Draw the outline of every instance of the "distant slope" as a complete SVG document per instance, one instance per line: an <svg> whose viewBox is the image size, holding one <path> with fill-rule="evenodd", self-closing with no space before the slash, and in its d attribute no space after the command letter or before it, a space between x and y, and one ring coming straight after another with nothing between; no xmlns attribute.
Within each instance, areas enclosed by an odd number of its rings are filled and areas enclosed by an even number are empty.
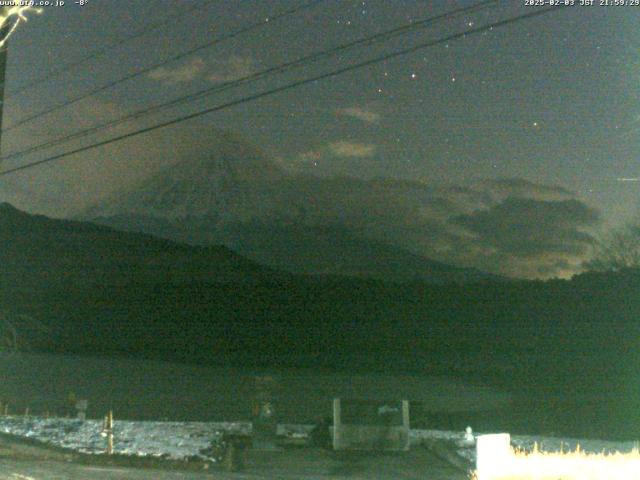
<svg viewBox="0 0 640 480"><path fill-rule="evenodd" d="M125 233L102 226L79 222L56 220L41 216L34 216L20 211L3 202L0 206L0 280L4 287L26 288L39 285L73 284L92 285L162 284L195 283L199 282L216 283L254 281L279 274L272 270L258 265L221 246L201 247L188 246L138 233Z"/></svg>
<svg viewBox="0 0 640 480"><path fill-rule="evenodd" d="M139 215L119 215L106 218L102 217L91 220L96 224L109 226L122 231L145 232L160 237L197 245L209 236L226 245L243 256L266 266L299 274L320 274L339 275L368 278L395 282L422 281L439 284L450 283L469 283L491 281L507 281L506 278L482 272L476 269L457 267L432 260L375 240L361 239L341 226L305 227L300 225L280 226L256 222L248 224L229 226L224 230L209 231L211 226L206 219L187 218L177 223L164 219Z"/></svg>
<svg viewBox="0 0 640 480"><path fill-rule="evenodd" d="M471 268L461 268L434 261L379 241L360 238L341 226L310 227L296 226L272 227L262 224L254 224L245 226L235 234L234 250L263 264L299 273L312 274L334 274L398 282L417 281L441 284L450 283L467 283L501 279Z"/></svg>

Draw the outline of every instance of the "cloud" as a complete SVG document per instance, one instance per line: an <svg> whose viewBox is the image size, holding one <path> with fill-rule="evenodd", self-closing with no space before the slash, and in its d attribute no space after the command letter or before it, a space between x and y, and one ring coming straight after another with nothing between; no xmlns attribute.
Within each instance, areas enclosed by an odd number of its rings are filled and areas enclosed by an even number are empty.
<svg viewBox="0 0 640 480"><path fill-rule="evenodd" d="M282 160L281 163L286 170L297 173L307 172L316 175L325 175L334 176L340 172L344 166L344 162L340 162L336 159L352 158L351 159L363 160L367 159L375 154L377 150L377 145L341 140L317 147L301 153L287 160Z"/></svg>
<svg viewBox="0 0 640 480"><path fill-rule="evenodd" d="M255 63L253 59L249 57L244 57L236 55L232 55L227 60L219 62L215 67L213 73L208 74L208 79L213 82L226 82L236 80L251 75L255 70Z"/></svg>
<svg viewBox="0 0 640 480"><path fill-rule="evenodd" d="M557 186L540 184L517 178L487 180L462 189L450 190L448 197L455 208L449 211L446 230L454 235L452 242L455 247L448 257L455 263L474 266L480 269L503 275L528 278L568 277L583 270L582 264L591 254L594 243L593 235L600 223L600 216L596 210L588 206L567 189Z"/></svg>
<svg viewBox="0 0 640 480"><path fill-rule="evenodd" d="M567 277L582 270L582 263L591 253L594 242L592 234L600 222L598 213L562 187L534 183L523 179L495 179L464 186L457 185L432 187L420 182L385 178L368 180L334 176L299 182L296 194L287 198L313 199L312 203L300 201L304 215L303 223L312 226L340 225L358 236L392 245L425 257L460 266L473 267L500 275L529 278Z"/></svg>
<svg viewBox="0 0 640 480"><path fill-rule="evenodd" d="M191 61L175 68L168 68L164 67L154 70L148 74L151 79L164 83L168 85L173 85L192 81L198 77L205 67L204 61L200 58L196 58Z"/></svg>
<svg viewBox="0 0 640 480"><path fill-rule="evenodd" d="M236 80L252 74L255 70L253 58L233 55L226 59L213 62L213 65L209 68L202 58L196 58L189 62L174 68L159 68L149 73L150 78L168 85L174 85L192 81L204 75L209 81L216 82L226 82Z"/></svg>
<svg viewBox="0 0 640 480"><path fill-rule="evenodd" d="M568 277L583 270L583 263L591 254L594 244L593 234L599 227L600 218L597 211L585 204L572 192L560 186L537 183L521 178L503 178L489 179L466 185L430 186L418 181L381 178L366 180L336 175L337 167L334 162L326 175L309 180L307 186L300 182L298 192L289 198L304 198L314 200L300 208L305 212L303 223L312 226L339 225L362 237L396 246L425 257L460 266L473 267L489 272L512 277L537 278ZM315 175L330 160L329 155L372 155L376 146L344 141L308 151L298 156L297 174L305 173Z"/></svg>
<svg viewBox="0 0 640 480"><path fill-rule="evenodd" d="M545 254L583 255L593 243L593 238L583 230L593 226L598 222L599 218L594 210L577 200L546 201L514 197L509 198L489 208L476 211L471 214L454 217L451 221L464 227L473 234L476 243L493 248L496 252L525 258L529 258Z"/></svg>
<svg viewBox="0 0 640 480"><path fill-rule="evenodd" d="M346 141L341 141L333 142L328 145L328 151L333 155L339 157L356 157L360 158L373 156L376 151L376 146L372 144L368 144Z"/></svg>
<svg viewBox="0 0 640 480"><path fill-rule="evenodd" d="M338 115L342 115L349 116L367 123L373 124L379 122L381 116L373 111L369 110L359 107L351 107L337 110Z"/></svg>
<svg viewBox="0 0 640 480"><path fill-rule="evenodd" d="M573 193L566 189L558 186L537 184L521 178L499 178L495 179L490 179L480 183L477 188L484 189L486 193L489 193L497 199L503 199L510 196L542 200L566 200L574 197Z"/></svg>
<svg viewBox="0 0 640 480"><path fill-rule="evenodd" d="M322 152L319 150L310 150L306 152L304 152L298 156L298 160L302 162L308 163L309 162L318 162L322 157Z"/></svg>

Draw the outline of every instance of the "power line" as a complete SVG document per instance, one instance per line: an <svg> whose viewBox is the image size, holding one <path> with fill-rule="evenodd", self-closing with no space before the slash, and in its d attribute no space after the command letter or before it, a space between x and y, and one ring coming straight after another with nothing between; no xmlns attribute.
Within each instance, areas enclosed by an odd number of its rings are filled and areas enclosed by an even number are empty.
<svg viewBox="0 0 640 480"><path fill-rule="evenodd" d="M498 3L500 0L485 0L471 6L457 9L449 12L410 23L339 45L333 48L314 53L264 70L232 81L228 81L218 85L159 104L128 114L118 119L113 120L52 140L0 157L0 161L10 159L32 153L104 130L111 128L131 120L186 102L198 99L252 82L275 73L281 73L291 68L298 67L310 62L334 55L342 51L361 45L369 45L382 40L386 40L409 33L420 28L424 28L441 20L457 16L476 12Z"/></svg>
<svg viewBox="0 0 640 480"><path fill-rule="evenodd" d="M24 165L1 171L0 176L4 176L57 160L86 151L104 146L120 141L206 115L218 111L286 91L303 85L333 77L358 69L370 66L388 60L413 53L422 49L448 42L486 31L490 29L498 28L524 20L540 16L555 10L559 10L567 7L566 4L537 10L511 18L499 21L480 27L470 29L438 39L416 45L352 65L297 81L278 87L238 99L194 113L121 135L112 138L56 155Z"/></svg>
<svg viewBox="0 0 640 480"><path fill-rule="evenodd" d="M206 8L210 5L219 0L206 0L204 3L180 10L178 13L173 13L160 21L149 24L137 32L129 36L114 42L95 50L75 61L62 65L43 76L25 84L23 83L19 89L7 91L9 98L30 89L34 86L55 77L61 73L66 72L94 59L98 58L114 49L126 43L141 37L152 31L160 28L170 23L175 22L176 18L182 17L198 9ZM0 85L1 86L6 82L2 81Z"/></svg>
<svg viewBox="0 0 640 480"><path fill-rule="evenodd" d="M101 86L86 93L80 95L61 104L51 107L40 112L24 118L4 129L5 133L40 117L61 109L114 87L124 82L128 81L155 70L162 66L169 64L187 57L202 50L209 48L223 41L234 38L261 27L268 25L272 22L280 19L314 7L326 0L312 0L302 5L289 9L281 13L269 17L265 20L254 23L230 33L218 36L212 41L189 50L174 56L168 59L125 76Z"/></svg>

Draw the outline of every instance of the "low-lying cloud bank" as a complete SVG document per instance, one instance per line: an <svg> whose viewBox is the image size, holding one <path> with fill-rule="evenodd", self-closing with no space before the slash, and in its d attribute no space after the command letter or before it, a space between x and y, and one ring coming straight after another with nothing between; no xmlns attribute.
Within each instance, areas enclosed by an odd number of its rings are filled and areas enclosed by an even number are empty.
<svg viewBox="0 0 640 480"><path fill-rule="evenodd" d="M529 278L567 277L580 271L582 262L590 255L594 242L591 232L599 223L599 214L564 188L537 184L521 179L496 179L469 186L429 187L419 183L390 180L357 181L345 179L323 180L323 195L316 212L317 218L311 223L338 222L366 237L384 241L430 258L463 266L470 266L501 275Z"/></svg>

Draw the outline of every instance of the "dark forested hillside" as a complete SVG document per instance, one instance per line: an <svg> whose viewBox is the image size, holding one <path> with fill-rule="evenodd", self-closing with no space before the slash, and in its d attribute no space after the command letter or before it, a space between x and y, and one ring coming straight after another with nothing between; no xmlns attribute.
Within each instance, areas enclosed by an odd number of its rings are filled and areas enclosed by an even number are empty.
<svg viewBox="0 0 640 480"><path fill-rule="evenodd" d="M252 263L223 248L189 247L137 234L126 234L96 226L29 217L4 205L0 213L2 249L0 299L5 313L27 314L45 326L45 333L20 332L34 349L60 352L135 356L198 363L249 366L307 366L354 370L415 371L476 379L519 391L573 392L615 392L617 411L635 412L630 408L640 397L640 357L637 343L640 336L640 271L630 270L614 273L587 273L566 281L492 283L435 285L417 282L401 284L345 277L284 275Z"/></svg>
<svg viewBox="0 0 640 480"><path fill-rule="evenodd" d="M34 216L20 211L8 204L0 204L0 280L3 288L30 288L34 291L45 290L59 285L65 287L82 285L87 286L126 285L168 283L174 284L197 282L235 282L254 281L266 276L270 278L278 277L274 271L245 259L224 247L191 247L141 234L131 234L87 223L51 219L43 216Z"/></svg>

